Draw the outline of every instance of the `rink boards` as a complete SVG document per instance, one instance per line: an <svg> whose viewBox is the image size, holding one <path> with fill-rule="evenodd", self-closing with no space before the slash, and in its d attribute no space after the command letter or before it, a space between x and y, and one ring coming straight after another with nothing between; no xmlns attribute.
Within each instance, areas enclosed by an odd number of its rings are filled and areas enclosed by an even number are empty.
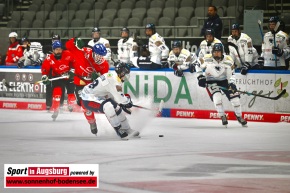
<svg viewBox="0 0 290 193"><path fill-rule="evenodd" d="M183 118L218 119L218 116L212 103L205 89L198 86L196 73L185 72L185 76L181 78L174 75L172 70L168 69L164 70L150 71L145 71L137 69L132 69L129 81L124 83L124 93L129 93L134 101L138 102L138 106L144 102L150 100L153 106L157 106L162 99L165 102L162 116L166 117ZM258 93L267 96L277 96L283 89L287 90L286 94L278 100L272 100L246 95L241 95L241 101L244 118L249 121L270 122L290 122L290 104L289 91L290 71L275 71L251 70L246 76L242 75L238 72L236 74L236 84L239 90ZM15 88L8 89L0 82L0 108L9 109L20 109L45 110L45 86L32 84L41 78L40 69L22 69L0 68L0 75L1 81L4 77L11 85L21 85ZM223 104L229 119L231 120L235 119L232 106L225 96L223 96Z"/></svg>

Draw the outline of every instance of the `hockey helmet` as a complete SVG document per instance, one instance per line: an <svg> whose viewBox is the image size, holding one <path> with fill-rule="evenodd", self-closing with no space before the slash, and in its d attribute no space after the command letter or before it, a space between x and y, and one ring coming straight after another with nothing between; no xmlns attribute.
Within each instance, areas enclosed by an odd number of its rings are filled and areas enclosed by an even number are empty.
<svg viewBox="0 0 290 193"><path fill-rule="evenodd" d="M123 27L121 30L121 32L125 32L129 33L129 29L127 27Z"/></svg>
<svg viewBox="0 0 290 193"><path fill-rule="evenodd" d="M12 32L10 33L9 34L9 38L13 37L17 39L18 35L16 32Z"/></svg>
<svg viewBox="0 0 290 193"><path fill-rule="evenodd" d="M107 50L105 46L102 44L95 44L92 49L93 49L93 52L99 55L104 56L107 54Z"/></svg>
<svg viewBox="0 0 290 193"><path fill-rule="evenodd" d="M205 36L208 35L213 35L211 36L215 37L215 33L214 29L210 28L209 28L205 30Z"/></svg>
<svg viewBox="0 0 290 193"><path fill-rule="evenodd" d="M99 27L95 27L92 29L92 33L97 32L99 32L100 34L101 31Z"/></svg>
<svg viewBox="0 0 290 193"><path fill-rule="evenodd" d="M28 42L30 42L28 38L27 37L23 37L21 40L21 43Z"/></svg>
<svg viewBox="0 0 290 193"><path fill-rule="evenodd" d="M128 64L120 62L121 63L118 63L115 67L115 71L121 79L123 77L130 74L130 66Z"/></svg>
<svg viewBox="0 0 290 193"><path fill-rule="evenodd" d="M240 30L240 25L237 23L235 23L231 25L231 30Z"/></svg>
<svg viewBox="0 0 290 193"><path fill-rule="evenodd" d="M62 43L59 41L54 41L52 44L52 49L55 50L57 48L62 48Z"/></svg>
<svg viewBox="0 0 290 193"><path fill-rule="evenodd" d="M278 16L274 16L269 18L269 23L273 22L276 23L280 20Z"/></svg>
<svg viewBox="0 0 290 193"><path fill-rule="evenodd" d="M57 41L55 40L60 41L61 40L59 35L58 34L54 34L52 37L52 42Z"/></svg>
<svg viewBox="0 0 290 193"><path fill-rule="evenodd" d="M172 47L173 48L178 48L182 47L181 41L177 40L175 40L174 42L173 40Z"/></svg>
<svg viewBox="0 0 290 193"><path fill-rule="evenodd" d="M221 43L216 43L213 45L212 52L212 53L216 51L221 51L223 54L224 47L223 49L223 44Z"/></svg>
<svg viewBox="0 0 290 193"><path fill-rule="evenodd" d="M145 28L146 29L151 29L153 33L153 35L156 31L155 25L152 23L150 23L146 25Z"/></svg>

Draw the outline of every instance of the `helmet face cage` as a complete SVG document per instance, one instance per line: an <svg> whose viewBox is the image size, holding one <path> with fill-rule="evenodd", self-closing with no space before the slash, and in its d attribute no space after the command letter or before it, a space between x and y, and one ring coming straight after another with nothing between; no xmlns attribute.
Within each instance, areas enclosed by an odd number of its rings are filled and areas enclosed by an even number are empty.
<svg viewBox="0 0 290 193"><path fill-rule="evenodd" d="M95 44L92 49L93 51L93 57L96 63L98 64L102 64L104 61L105 60L103 56L105 56L107 53L106 47L102 44Z"/></svg>
<svg viewBox="0 0 290 193"><path fill-rule="evenodd" d="M118 74L119 78L126 77L124 78L128 80L129 79L130 69L129 65L125 63L121 63L117 64L115 68L115 72Z"/></svg>

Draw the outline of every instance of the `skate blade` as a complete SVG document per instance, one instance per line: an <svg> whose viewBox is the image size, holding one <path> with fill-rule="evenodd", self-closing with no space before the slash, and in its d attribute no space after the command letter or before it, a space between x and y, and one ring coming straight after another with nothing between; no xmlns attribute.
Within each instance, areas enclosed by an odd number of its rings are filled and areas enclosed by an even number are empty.
<svg viewBox="0 0 290 193"><path fill-rule="evenodd" d="M246 125L242 125L242 127L248 127L247 123Z"/></svg>
<svg viewBox="0 0 290 193"><path fill-rule="evenodd" d="M227 128L227 124L222 126L226 127L224 128Z"/></svg>

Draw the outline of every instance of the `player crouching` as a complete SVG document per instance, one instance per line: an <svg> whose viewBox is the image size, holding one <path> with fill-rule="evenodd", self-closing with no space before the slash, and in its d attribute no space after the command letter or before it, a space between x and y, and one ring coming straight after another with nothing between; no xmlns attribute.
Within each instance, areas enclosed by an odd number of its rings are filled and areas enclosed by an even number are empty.
<svg viewBox="0 0 290 193"><path fill-rule="evenodd" d="M122 63L116 64L115 70L116 74L109 72L102 75L95 80L91 83L84 87L81 93L82 102L82 106L91 111L104 113L112 127L114 128L118 136L122 139L127 140L130 136L137 137L139 136L139 132L131 129L128 121L124 112L131 114L130 108L134 105L133 104L129 95L125 95L121 92L122 88L121 86L124 81L128 78L130 72L130 68L128 64Z"/></svg>

